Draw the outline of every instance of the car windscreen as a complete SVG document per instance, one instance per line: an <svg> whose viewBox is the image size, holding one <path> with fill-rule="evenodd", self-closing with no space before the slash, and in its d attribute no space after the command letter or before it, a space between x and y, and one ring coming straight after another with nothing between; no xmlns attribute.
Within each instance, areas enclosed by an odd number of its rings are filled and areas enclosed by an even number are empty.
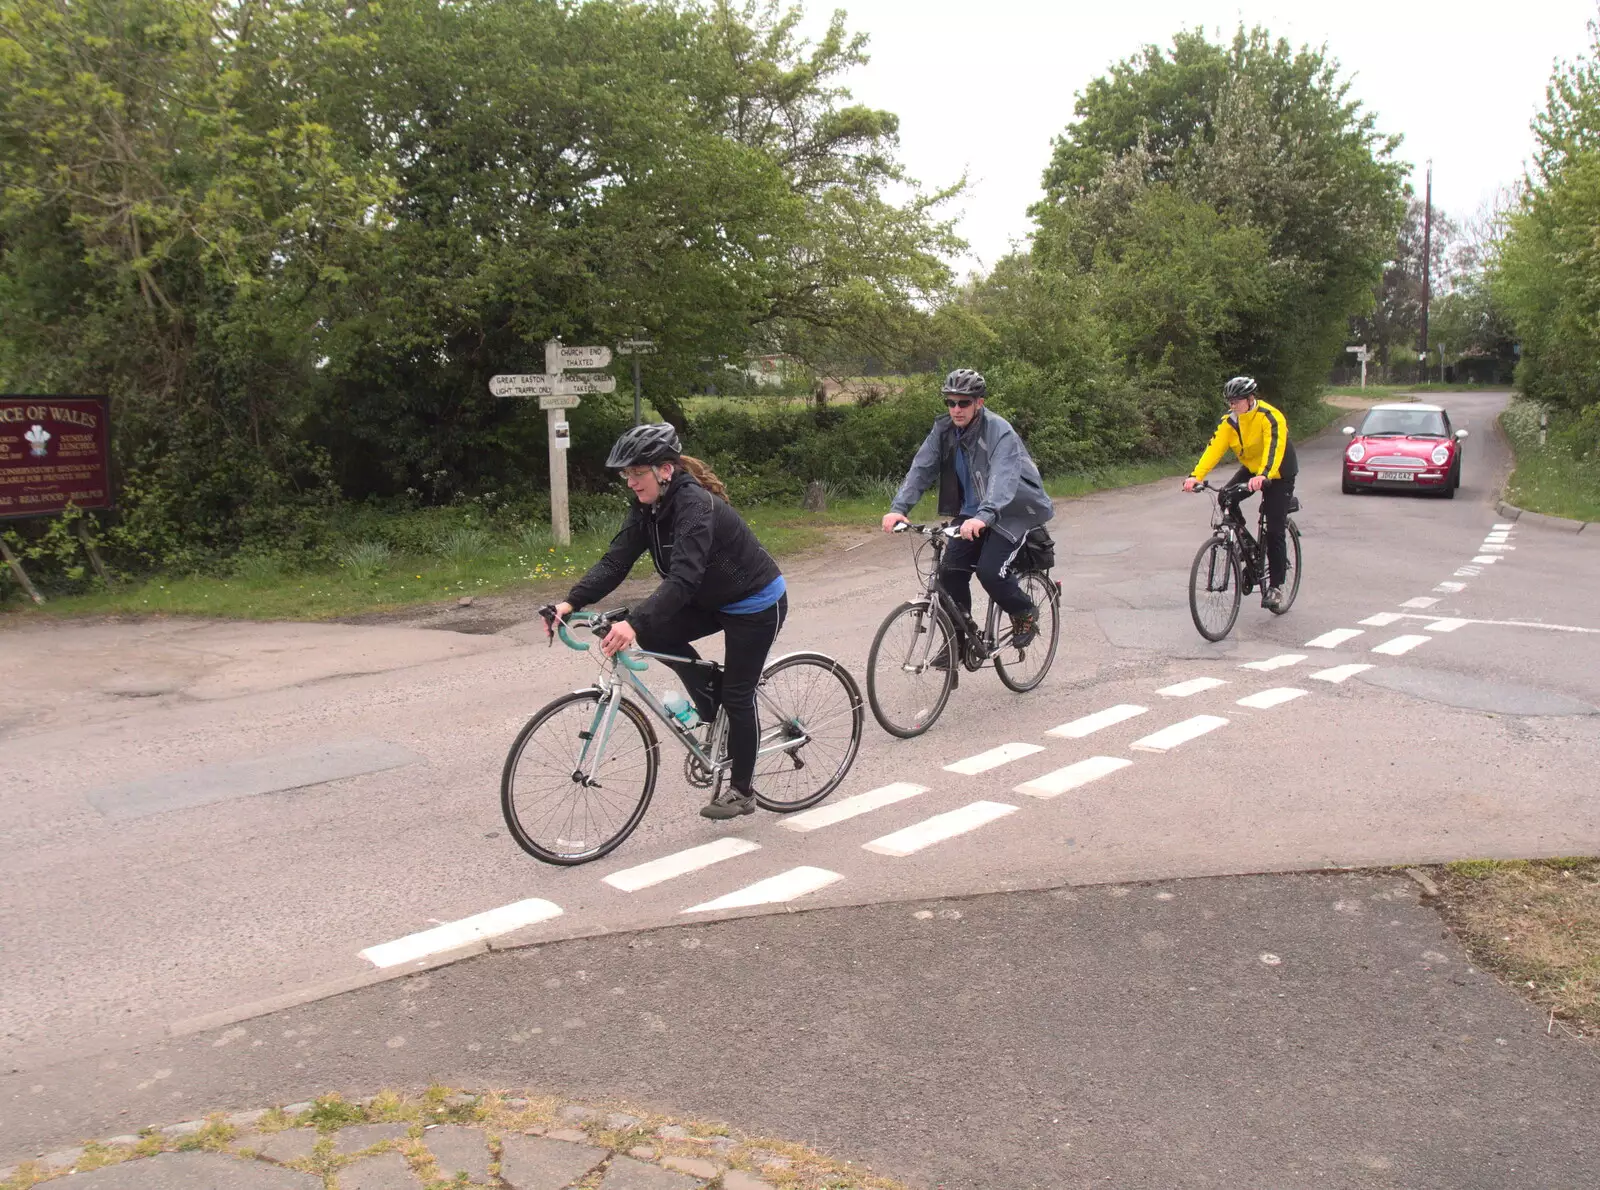
<svg viewBox="0 0 1600 1190"><path fill-rule="evenodd" d="M1443 413L1429 410L1373 409L1368 412L1359 429L1359 433L1364 436L1447 437Z"/></svg>

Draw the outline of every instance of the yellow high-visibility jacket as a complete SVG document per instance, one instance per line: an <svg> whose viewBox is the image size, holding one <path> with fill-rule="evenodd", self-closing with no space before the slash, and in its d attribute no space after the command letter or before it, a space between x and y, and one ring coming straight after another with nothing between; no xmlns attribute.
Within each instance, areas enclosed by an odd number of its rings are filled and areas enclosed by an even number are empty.
<svg viewBox="0 0 1600 1190"><path fill-rule="evenodd" d="M1237 417L1231 411L1224 415L1212 439L1191 474L1196 480L1203 480L1231 448L1242 466L1255 474L1277 479L1290 440L1285 416L1275 407L1258 399L1251 410Z"/></svg>

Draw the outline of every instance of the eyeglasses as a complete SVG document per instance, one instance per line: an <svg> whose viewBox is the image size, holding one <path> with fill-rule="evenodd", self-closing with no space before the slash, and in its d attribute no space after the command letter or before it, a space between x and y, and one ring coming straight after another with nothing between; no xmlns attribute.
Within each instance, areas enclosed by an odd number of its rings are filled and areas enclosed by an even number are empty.
<svg viewBox="0 0 1600 1190"><path fill-rule="evenodd" d="M961 408L965 409L975 404L974 399L969 398L963 399L954 399L946 398L944 402L949 409Z"/></svg>
<svg viewBox="0 0 1600 1190"><path fill-rule="evenodd" d="M624 468L618 471L619 476L625 481L643 478L654 473L654 467L645 466L641 467Z"/></svg>

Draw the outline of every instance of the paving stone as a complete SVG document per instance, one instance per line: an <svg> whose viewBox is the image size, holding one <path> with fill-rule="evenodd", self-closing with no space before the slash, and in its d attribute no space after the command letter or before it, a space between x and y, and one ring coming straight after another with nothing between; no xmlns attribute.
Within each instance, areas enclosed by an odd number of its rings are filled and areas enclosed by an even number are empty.
<svg viewBox="0 0 1600 1190"><path fill-rule="evenodd" d="M729 1170L723 1174L722 1190L777 1190L771 1184L743 1171L735 1170Z"/></svg>
<svg viewBox="0 0 1600 1190"><path fill-rule="evenodd" d="M286 1130L264 1136L250 1145L255 1151L275 1161L286 1162L309 1156L320 1135L315 1129L301 1128Z"/></svg>
<svg viewBox="0 0 1600 1190"><path fill-rule="evenodd" d="M287 1116L292 1118L300 1114L311 1110L315 1105L311 1101L306 1101L283 1106L281 1110Z"/></svg>
<svg viewBox="0 0 1600 1190"><path fill-rule="evenodd" d="M176 1137L191 1135L201 1132L208 1125L206 1120L191 1120L166 1126L160 1129L163 1134Z"/></svg>
<svg viewBox="0 0 1600 1190"><path fill-rule="evenodd" d="M626 1113L609 1113L605 1119L606 1127L618 1131L625 1131L638 1125L642 1122L640 1118Z"/></svg>
<svg viewBox="0 0 1600 1190"><path fill-rule="evenodd" d="M635 1146L628 1151L630 1156L642 1160L649 1161L654 1159L656 1155L656 1149L650 1146L639 1145L641 1146Z"/></svg>
<svg viewBox="0 0 1600 1190"><path fill-rule="evenodd" d="M452 1107L464 1107L475 1106L478 1102L478 1096L470 1094L459 1093L448 1096L445 1100L446 1105Z"/></svg>
<svg viewBox="0 0 1600 1190"><path fill-rule="evenodd" d="M345 1154L357 1152L383 1142L401 1139L408 1135L410 1126L403 1123L377 1123L351 1126L341 1129L334 1134L334 1149L336 1153Z"/></svg>
<svg viewBox="0 0 1600 1190"><path fill-rule="evenodd" d="M360 1160L339 1170L338 1179L340 1190L420 1190L423 1183L410 1169L406 1160L400 1153L388 1152Z"/></svg>
<svg viewBox="0 0 1600 1190"><path fill-rule="evenodd" d="M590 1137L584 1130L573 1128L561 1128L552 1130L546 1133L549 1138L561 1141L579 1144L589 1143Z"/></svg>
<svg viewBox="0 0 1600 1190"><path fill-rule="evenodd" d="M601 1183L603 1190L696 1190L704 1184L702 1180L685 1174L642 1163L620 1155L613 1160Z"/></svg>
<svg viewBox="0 0 1600 1190"><path fill-rule="evenodd" d="M720 1167L715 1163L706 1159L673 1155L661 1158L660 1163L663 1167L685 1173L703 1179L710 1179L718 1174Z"/></svg>
<svg viewBox="0 0 1600 1190"><path fill-rule="evenodd" d="M561 1119L573 1123L583 1123L595 1117L599 1114L592 1109L578 1105L567 1105L560 1109L558 1114Z"/></svg>
<svg viewBox="0 0 1600 1190"><path fill-rule="evenodd" d="M66 1168L74 1166L83 1155L85 1151L83 1147L72 1147L47 1154L39 1159L39 1163L47 1168Z"/></svg>
<svg viewBox="0 0 1600 1190"><path fill-rule="evenodd" d="M585 1144L576 1144L550 1137L513 1137L504 1139L500 1177L513 1190L560 1190L599 1164L607 1155L607 1150Z"/></svg>
<svg viewBox="0 0 1600 1190"><path fill-rule="evenodd" d="M440 1175L448 1179L464 1171L472 1181L486 1182L490 1180L489 1165L491 1160L484 1131L479 1128L456 1125L447 1125L428 1129L424 1132L423 1142L433 1155L439 1168Z"/></svg>
<svg viewBox="0 0 1600 1190"><path fill-rule="evenodd" d="M112 1137L102 1143L106 1146L119 1146L134 1147L139 1143L141 1138L136 1135L128 1134L124 1134Z"/></svg>
<svg viewBox="0 0 1600 1190"><path fill-rule="evenodd" d="M267 1114L269 1109L255 1109L255 1110L232 1113L225 1118L226 1123L236 1128L253 1128Z"/></svg>
<svg viewBox="0 0 1600 1190"><path fill-rule="evenodd" d="M657 1130L657 1136L667 1139L689 1139L689 1133L683 1126L675 1125L666 1125Z"/></svg>
<svg viewBox="0 0 1600 1190"><path fill-rule="evenodd" d="M321 1190L323 1179L319 1176L210 1152L164 1153L148 1159L137 1159L75 1175L71 1180L72 1190L261 1190Z"/></svg>

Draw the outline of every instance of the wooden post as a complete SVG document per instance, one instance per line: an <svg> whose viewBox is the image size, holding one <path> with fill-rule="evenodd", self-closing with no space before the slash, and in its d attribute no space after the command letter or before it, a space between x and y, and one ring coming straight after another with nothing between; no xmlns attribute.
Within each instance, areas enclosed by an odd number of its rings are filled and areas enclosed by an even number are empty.
<svg viewBox="0 0 1600 1190"><path fill-rule="evenodd" d="M112 583L111 577L97 551L88 531L86 518L80 517L76 523L77 532L96 573L102 581L109 587Z"/></svg>
<svg viewBox="0 0 1600 1190"><path fill-rule="evenodd" d="M38 605L45 604L45 599L33 585L22 566L20 561L13 553L2 537L0 537L0 555L9 566L20 584L28 596Z"/></svg>
<svg viewBox="0 0 1600 1190"><path fill-rule="evenodd" d="M568 495L567 450L564 443L558 443L556 430L557 424L565 420L566 410L555 408L547 409L549 444L549 467L550 473L553 538L557 545L568 546L571 542Z"/></svg>

